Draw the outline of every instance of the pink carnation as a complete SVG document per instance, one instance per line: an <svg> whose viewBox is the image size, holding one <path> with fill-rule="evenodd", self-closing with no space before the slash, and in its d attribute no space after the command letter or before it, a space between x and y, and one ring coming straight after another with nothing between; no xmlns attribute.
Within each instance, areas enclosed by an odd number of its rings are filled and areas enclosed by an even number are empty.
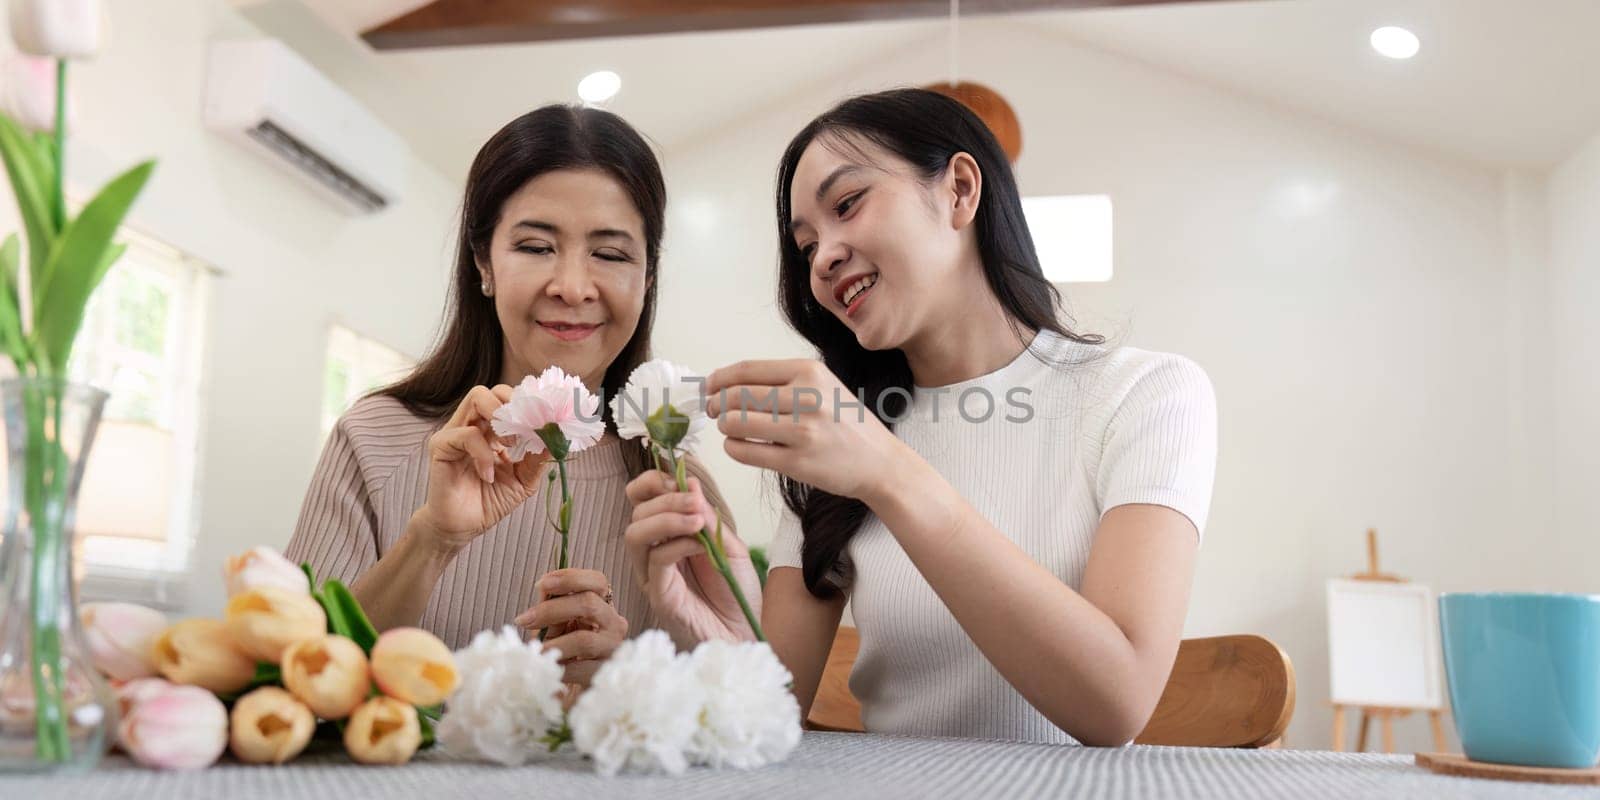
<svg viewBox="0 0 1600 800"><path fill-rule="evenodd" d="M516 388L510 401L495 411L491 425L496 435L515 437L516 441L508 455L513 462L519 461L529 453L540 453L546 449L548 436L558 432L567 441L567 454L576 453L593 445L604 432L605 426L600 413L600 401L577 377L569 375L558 367L552 365L536 378L528 376Z"/></svg>

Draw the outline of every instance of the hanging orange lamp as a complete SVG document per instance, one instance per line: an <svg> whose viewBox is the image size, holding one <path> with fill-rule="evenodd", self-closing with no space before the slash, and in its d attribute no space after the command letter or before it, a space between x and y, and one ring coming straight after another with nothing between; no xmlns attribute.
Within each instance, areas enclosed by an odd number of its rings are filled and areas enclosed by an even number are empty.
<svg viewBox="0 0 1600 800"><path fill-rule="evenodd" d="M953 98L967 106L987 125L1010 160L1014 163L1021 154L1022 142L1020 126L1017 115L1009 103L995 89L973 82L961 81L954 84L947 82L934 83L921 87Z"/></svg>

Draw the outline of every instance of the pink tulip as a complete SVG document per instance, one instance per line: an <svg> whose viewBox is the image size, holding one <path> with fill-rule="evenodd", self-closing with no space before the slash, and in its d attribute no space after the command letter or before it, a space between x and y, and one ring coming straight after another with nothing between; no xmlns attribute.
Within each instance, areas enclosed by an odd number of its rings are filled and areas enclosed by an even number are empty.
<svg viewBox="0 0 1600 800"><path fill-rule="evenodd" d="M100 48L104 26L101 0L10 0L10 27L12 36L19 49L31 55L55 58L84 58L92 56Z"/></svg>
<svg viewBox="0 0 1600 800"><path fill-rule="evenodd" d="M113 689L117 698L119 707L118 719L124 721L128 719L137 705L176 686L161 678L140 678L131 681L123 682L113 682ZM113 734L114 744L119 748L126 750L121 740L121 724Z"/></svg>
<svg viewBox="0 0 1600 800"><path fill-rule="evenodd" d="M0 111L26 130L37 132L51 132L55 127L56 68L53 60L12 52L0 53ZM69 99L68 108L69 128L72 120L72 104Z"/></svg>
<svg viewBox="0 0 1600 800"><path fill-rule="evenodd" d="M125 719L139 703L151 698L176 685L166 680L152 677L132 680L116 686L115 691L120 707L121 717Z"/></svg>
<svg viewBox="0 0 1600 800"><path fill-rule="evenodd" d="M304 571L270 547L258 546L240 555L228 557L223 569L225 585L229 598L251 589L265 587L275 587L303 594L309 594L311 587Z"/></svg>
<svg viewBox="0 0 1600 800"><path fill-rule="evenodd" d="M80 613L85 630L92 663L104 675L115 680L124 681L155 676L157 672L153 660L152 650L155 640L168 626L167 617L160 612L138 605L123 603L85 603Z"/></svg>
<svg viewBox="0 0 1600 800"><path fill-rule="evenodd" d="M229 739L229 716L222 703L209 691L193 686L173 686L157 691L148 691L123 720L118 731L122 747L139 763L154 768L175 770L204 768L215 762L227 746Z"/></svg>

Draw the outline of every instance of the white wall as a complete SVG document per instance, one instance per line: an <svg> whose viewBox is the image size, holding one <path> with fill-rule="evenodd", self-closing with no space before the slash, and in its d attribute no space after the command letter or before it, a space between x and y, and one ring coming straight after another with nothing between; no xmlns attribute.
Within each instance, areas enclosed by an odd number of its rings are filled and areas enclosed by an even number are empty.
<svg viewBox="0 0 1600 800"><path fill-rule="evenodd" d="M1550 249L1548 338L1540 343L1550 354L1553 407L1553 447L1556 549L1562 569L1559 587L1570 591L1600 591L1600 537L1596 530L1593 511L1596 486L1600 486L1600 330L1595 311L1600 299L1600 139L1598 135L1551 173L1548 198Z"/></svg>
<svg viewBox="0 0 1600 800"><path fill-rule="evenodd" d="M1365 528L1379 528L1385 568L1443 590L1543 586L1559 557L1526 550L1511 487L1513 447L1531 447L1510 421L1518 392L1506 376L1521 361L1506 313L1508 224L1537 225L1537 212L1508 209L1495 171L1382 141L1221 91L1128 60L1069 45L991 18L962 24L964 76L1001 87L1021 117L1025 149L1017 168L1024 194L1109 193L1115 205L1115 278L1108 284L1064 287L1083 326L1140 347L1181 352L1205 365L1220 395L1221 451L1213 512L1202 554L1186 635L1257 631L1282 644L1295 662L1301 692L1289 745L1324 749L1330 745L1323 580L1363 569ZM943 38L783 99L719 134L667 154L672 206L658 342L671 356L707 370L736 358L807 353L774 310L773 174L784 143L811 117L847 94L944 78ZM757 475L722 458L713 463L750 541L767 540L776 515ZM1425 722L1401 724L1401 747L1426 747Z"/></svg>
<svg viewBox="0 0 1600 800"><path fill-rule="evenodd" d="M324 350L328 325L336 320L411 354L424 352L436 328L448 265L446 244L457 191L419 161L413 162L402 202L377 216L349 218L275 165L203 129L202 104L207 43L213 38L255 35L248 24L224 4L200 0L117 0L110 4L112 38L100 57L73 69L69 82L79 117L69 145L69 181L85 197L117 171L150 156L159 160L154 176L130 217L130 224L215 265L222 272L214 287L206 344L198 533L187 611L192 614L219 614L223 597L219 567L226 556L260 543L282 547L288 541L318 450Z"/></svg>

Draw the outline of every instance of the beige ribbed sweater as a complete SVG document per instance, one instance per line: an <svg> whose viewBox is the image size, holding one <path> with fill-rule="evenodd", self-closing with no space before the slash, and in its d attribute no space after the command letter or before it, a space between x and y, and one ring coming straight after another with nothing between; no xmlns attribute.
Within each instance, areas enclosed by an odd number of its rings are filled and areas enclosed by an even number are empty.
<svg viewBox="0 0 1600 800"><path fill-rule="evenodd" d="M412 514L425 502L428 476L427 440L444 421L416 416L391 397L368 397L357 402L338 422L322 453L285 556L296 563L309 562L320 579L333 577L350 584L396 544ZM435 587L420 624L454 648L465 646L476 632L505 625L536 601L535 580L554 567L558 537L548 519L542 490L458 553ZM620 448L639 445L610 437L571 458L567 468L574 498L570 558L571 566L602 571L612 580L615 607L628 620L631 634L660 626L642 591L637 587L625 555L623 534L632 512L624 491L628 477Z"/></svg>

